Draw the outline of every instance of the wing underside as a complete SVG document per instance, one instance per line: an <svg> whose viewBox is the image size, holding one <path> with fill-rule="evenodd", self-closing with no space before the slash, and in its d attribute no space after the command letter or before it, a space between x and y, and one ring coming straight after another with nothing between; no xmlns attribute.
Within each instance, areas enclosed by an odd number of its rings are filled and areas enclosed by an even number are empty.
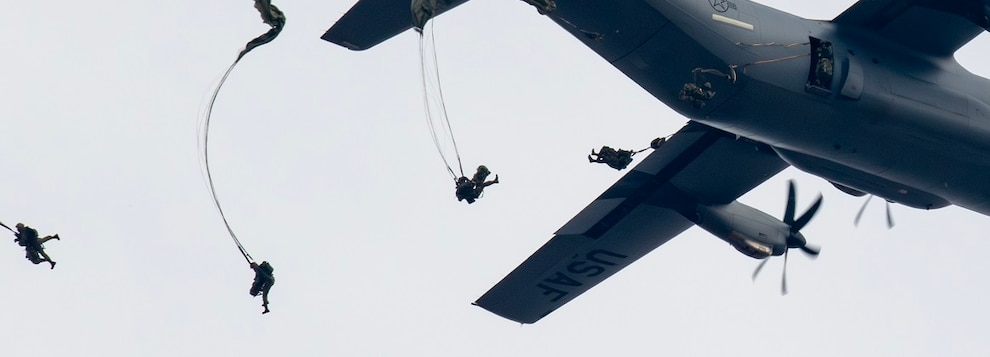
<svg viewBox="0 0 990 357"><path fill-rule="evenodd" d="M692 215L697 204L719 204L731 202L788 166L768 146L745 139L739 139L728 133L696 123L691 122L672 137L555 233L553 238L475 302L479 306L508 319L523 323L533 323L550 313L693 225L686 217Z"/></svg>
<svg viewBox="0 0 990 357"><path fill-rule="evenodd" d="M887 39L913 49L935 56L949 56L985 30L990 30L990 0L860 0L832 21L837 24L857 26L874 32Z"/></svg>
<svg viewBox="0 0 990 357"><path fill-rule="evenodd" d="M411 0L360 0L329 29L325 33L321 38L325 40L353 50L364 50L374 46L413 27L413 13L411 7ZM462 4L468 0L443 0L437 2L438 6L435 16Z"/></svg>

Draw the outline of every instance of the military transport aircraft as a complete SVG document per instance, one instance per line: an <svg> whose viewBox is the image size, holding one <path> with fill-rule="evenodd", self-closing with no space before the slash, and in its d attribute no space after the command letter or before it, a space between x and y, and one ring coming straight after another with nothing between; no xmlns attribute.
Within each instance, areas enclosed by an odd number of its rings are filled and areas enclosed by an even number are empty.
<svg viewBox="0 0 990 357"><path fill-rule="evenodd" d="M554 237L474 303L500 316L522 323L534 323L634 261L696 224L757 260L784 254L792 247L816 255L799 231L819 208L820 198L798 217L792 184L784 218L780 220L735 200L789 165L827 180L843 192L858 196L870 194L911 207L930 210L953 204L990 216L990 82L965 70L952 56L958 49L990 27L990 0L861 0L831 21L805 19L747 0L525 0L665 104L691 121L555 233ZM361 0L325 33L323 39L354 50L365 50L411 27L410 0ZM434 16L462 4L467 0L435 0Z"/></svg>

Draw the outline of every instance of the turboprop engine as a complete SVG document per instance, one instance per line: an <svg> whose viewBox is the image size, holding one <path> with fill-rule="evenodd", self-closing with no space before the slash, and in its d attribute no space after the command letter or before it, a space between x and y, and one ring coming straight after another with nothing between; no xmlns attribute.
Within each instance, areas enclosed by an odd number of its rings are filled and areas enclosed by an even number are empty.
<svg viewBox="0 0 990 357"><path fill-rule="evenodd" d="M818 248L807 247L807 241L800 231L813 217L820 207L822 200L821 194L808 210L795 220L795 187L793 181L790 181L787 205L783 220L779 220L759 210L736 201L722 205L710 205L698 204L696 208L697 217L689 217L700 227L729 243L743 254L758 259L786 254L788 248L797 248L814 257L818 254Z"/></svg>
<svg viewBox="0 0 990 357"><path fill-rule="evenodd" d="M790 227L780 220L747 205L734 201L728 204L712 206L698 205L697 210L696 224L717 237L727 242L740 252L755 259L763 259L772 255L777 256L783 254L786 249L786 240L790 231Z"/></svg>
<svg viewBox="0 0 990 357"><path fill-rule="evenodd" d="M813 217L820 207L822 200L821 194L803 215L795 219L795 187L792 180L789 186L787 206L783 220L779 220L761 211L736 201L722 205L708 205L698 204L696 209L697 216L688 218L705 230L726 241L742 253L754 258L763 260L754 272L754 279L769 257L785 255L785 278L787 253L790 248L798 248L814 258L819 254L819 249L807 246L807 241L800 231ZM786 294L786 277L782 283L782 292Z"/></svg>

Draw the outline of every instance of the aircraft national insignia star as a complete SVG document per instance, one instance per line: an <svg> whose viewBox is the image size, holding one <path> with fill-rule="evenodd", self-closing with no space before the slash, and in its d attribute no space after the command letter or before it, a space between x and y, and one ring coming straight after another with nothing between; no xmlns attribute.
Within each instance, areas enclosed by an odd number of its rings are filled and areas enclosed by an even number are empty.
<svg viewBox="0 0 990 357"><path fill-rule="evenodd" d="M719 12L725 12L730 8L729 1L727 0L709 0L709 2L713 9L714 9Z"/></svg>

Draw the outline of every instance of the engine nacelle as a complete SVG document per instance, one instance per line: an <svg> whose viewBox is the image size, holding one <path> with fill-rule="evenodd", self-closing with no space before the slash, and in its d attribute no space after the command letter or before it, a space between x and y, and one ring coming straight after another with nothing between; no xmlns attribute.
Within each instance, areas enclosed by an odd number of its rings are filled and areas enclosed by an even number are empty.
<svg viewBox="0 0 990 357"><path fill-rule="evenodd" d="M772 255L782 255L787 249L787 238L790 233L790 229L784 222L765 213L734 200L730 204L710 206L699 204L696 209L697 217L687 217L700 227L727 242L743 254L758 259L762 259Z"/></svg>

